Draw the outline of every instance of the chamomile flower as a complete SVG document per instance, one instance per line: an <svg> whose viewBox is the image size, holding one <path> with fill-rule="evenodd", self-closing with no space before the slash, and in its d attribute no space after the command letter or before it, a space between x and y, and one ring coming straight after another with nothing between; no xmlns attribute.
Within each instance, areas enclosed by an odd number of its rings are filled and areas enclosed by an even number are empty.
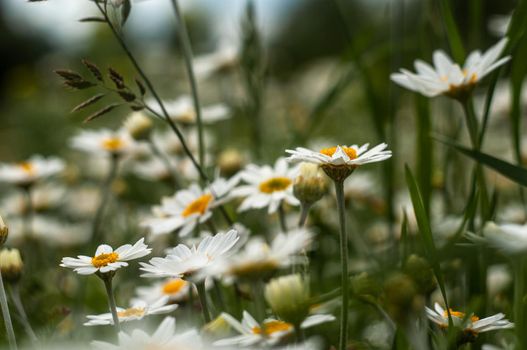
<svg viewBox="0 0 527 350"><path fill-rule="evenodd" d="M176 349L199 350L204 349L198 333L194 328L181 333L176 333L176 320L172 317L168 317L163 320L154 333L150 335L140 329L133 330L130 334L123 331L119 333L118 340L118 345L98 341L92 342L92 346L97 350L136 350L157 349L161 350Z"/></svg>
<svg viewBox="0 0 527 350"><path fill-rule="evenodd" d="M148 277L174 277L191 276L198 281L206 277L202 273L205 269L216 263L226 256L234 246L239 239L238 234L236 230L232 230L226 233L219 233L213 236L208 236L201 241L198 246L194 245L189 247L184 244L180 244L174 248L170 250L165 258L153 258L147 263L141 263L141 270L146 273L141 276Z"/></svg>
<svg viewBox="0 0 527 350"><path fill-rule="evenodd" d="M175 100L164 102L164 105L171 119L176 122L184 124L192 124L196 123L196 114L192 98L187 95L185 95ZM205 106L201 106L201 111L202 123L207 124L212 124L216 122L230 118L230 108L223 104L219 103L213 105ZM151 103L153 110L162 115L160 108L157 103Z"/></svg>
<svg viewBox="0 0 527 350"><path fill-rule="evenodd" d="M174 304L167 305L170 297L165 296L152 303L148 303L141 300L134 301L131 307L125 309L123 308L117 308L117 314L120 323L125 322L140 320L149 315L156 315L169 313L177 309L178 305ZM111 312L98 315L87 315L88 321L84 323L85 326L114 325Z"/></svg>
<svg viewBox="0 0 527 350"><path fill-rule="evenodd" d="M507 224L497 225L493 223L488 223L485 227L483 231L484 238L488 244L508 254L512 254L512 255L525 253L527 250L527 224L523 225L513 224Z"/></svg>
<svg viewBox="0 0 527 350"><path fill-rule="evenodd" d="M143 300L148 303L152 303L163 298L168 297L168 302L175 302L183 300L187 298L191 284L188 282L180 278L170 278L163 281L154 283L150 286L144 286L136 288L136 293L139 299Z"/></svg>
<svg viewBox="0 0 527 350"><path fill-rule="evenodd" d="M246 184L238 187L231 192L234 197L245 197L237 211L245 211L251 209L268 208L268 213L274 213L283 202L296 206L301 203L293 196L293 183L298 171L298 167L289 167L285 158L279 158L275 163L274 168L268 165L260 166L252 164L248 165L239 175Z"/></svg>
<svg viewBox="0 0 527 350"><path fill-rule="evenodd" d="M67 257L63 258L60 267L73 268L76 273L83 275L90 275L98 272L105 273L118 270L120 268L128 265L127 261L140 258L150 254L151 250L144 242L144 238L142 238L133 245L127 244L121 246L115 250L110 246L105 244L98 247L94 256L93 257L85 256L79 256L76 258Z"/></svg>
<svg viewBox="0 0 527 350"><path fill-rule="evenodd" d="M0 163L0 182L4 182L19 186L27 186L31 185L37 181L45 179L57 174L63 171L65 167L64 161L56 157L51 157L45 158L39 155L35 155L27 160L19 163Z"/></svg>
<svg viewBox="0 0 527 350"><path fill-rule="evenodd" d="M237 346L248 347L254 345L260 345L271 346L275 345L283 338L293 333L294 327L292 324L279 320L269 318L265 320L260 325L247 311L243 311L243 318L241 323L233 317L226 313L221 313L224 320L240 335L219 340L212 344L216 346ZM315 315L308 316L300 326L303 330L323 323L335 320L334 316L328 315Z"/></svg>
<svg viewBox="0 0 527 350"><path fill-rule="evenodd" d="M234 177L229 180L218 178L208 187L204 189L200 188L197 184L193 184L187 189L178 191L174 196L163 198L160 206L156 206L152 209L154 216L143 221L142 226L148 228L153 235L167 234L177 230L179 231L180 236L185 236L192 232L197 225L205 222L211 218L213 209L218 206L224 203L230 198L229 194L231 190L238 182L238 178Z"/></svg>
<svg viewBox="0 0 527 350"><path fill-rule="evenodd" d="M235 66L238 61L239 50L236 46L225 43L220 45L219 49L214 52L195 57L193 64L196 76L202 79L208 78L215 73L227 70Z"/></svg>
<svg viewBox="0 0 527 350"><path fill-rule="evenodd" d="M96 155L127 155L132 153L137 150L138 145L124 128L116 131L108 129L100 129L98 130L84 130L72 138L70 143L72 147L78 150Z"/></svg>
<svg viewBox="0 0 527 350"><path fill-rule="evenodd" d="M391 75L391 79L398 84L408 89L422 94L428 97L432 97L440 95L446 95L455 98L463 98L470 93L478 82L491 72L511 59L509 56L499 59L507 43L507 38L503 38L483 54L479 51L475 51L470 54L462 67L458 64L453 62L443 51L439 50L435 51L433 55L434 67L420 60L416 60L414 65L417 73L413 73L405 69L401 69L401 73L396 73Z"/></svg>
<svg viewBox="0 0 527 350"><path fill-rule="evenodd" d="M505 314L499 313L489 317L481 319L473 314L469 318L465 313L451 310L450 313L454 326L458 326L463 327L464 331L476 336L480 333L494 330L505 329L509 329L514 327L514 324L505 319ZM428 319L440 326L442 328L448 328L449 323L448 316L448 312L437 303L434 304L434 311L426 306L425 309Z"/></svg>

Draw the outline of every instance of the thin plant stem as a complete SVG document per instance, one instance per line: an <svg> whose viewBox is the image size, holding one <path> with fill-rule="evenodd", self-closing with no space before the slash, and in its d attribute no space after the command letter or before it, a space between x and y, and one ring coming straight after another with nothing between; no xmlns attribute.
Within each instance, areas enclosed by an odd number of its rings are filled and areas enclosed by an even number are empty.
<svg viewBox="0 0 527 350"><path fill-rule="evenodd" d="M121 329L119 319L117 312L116 304L112 286L112 282L113 276L108 274L102 274L102 276L100 276L104 283L105 287L112 316L112 317L116 331L119 333Z"/></svg>
<svg viewBox="0 0 527 350"><path fill-rule="evenodd" d="M181 184L178 178L176 169L174 169L174 168L170 162L169 158L161 151L152 138L149 138L148 141L149 146L152 152L164 165L172 180L172 182L175 188L175 190L179 190L181 188Z"/></svg>
<svg viewBox="0 0 527 350"><path fill-rule="evenodd" d="M518 261L514 261L514 306L514 319L516 334L517 335L518 349L527 349L527 336L525 332L525 328L526 324L525 320L526 316L526 307L524 297L526 293L525 276L525 265L526 259L519 256Z"/></svg>
<svg viewBox="0 0 527 350"><path fill-rule="evenodd" d="M226 307L222 290L220 283L218 280L214 279L213 282L213 289L216 297L217 307L216 306L216 311L221 310L226 310ZM216 312L217 315L221 314L219 313L221 312Z"/></svg>
<svg viewBox="0 0 527 350"><path fill-rule="evenodd" d="M303 228L307 219L310 209L312 205L307 203L302 203L301 208L301 213L299 219L298 227L301 228Z"/></svg>
<svg viewBox="0 0 527 350"><path fill-rule="evenodd" d="M16 339L8 307L7 298L4 286L3 279L1 275L1 270L0 273L0 304L2 311L3 318L6 329L7 336L9 344L11 350L16 350L17 346Z"/></svg>
<svg viewBox="0 0 527 350"><path fill-rule="evenodd" d="M21 322L26 332L33 343L37 343L38 339L28 319L25 309L21 300L20 293L20 289L18 283L16 283L11 286L10 291L11 298L20 317Z"/></svg>
<svg viewBox="0 0 527 350"><path fill-rule="evenodd" d="M341 318L339 336L339 350L347 350L348 330L348 306L349 302L348 283L348 240L347 236L345 215L346 213L344 198L344 181L335 181L336 198L339 216L340 232L340 244L341 266L341 285L342 295Z"/></svg>
<svg viewBox="0 0 527 350"><path fill-rule="evenodd" d="M92 241L96 243L100 241L103 238L100 231L100 227L102 223L105 211L111 192L111 186L116 177L119 163L119 156L115 154L112 154L111 159L110 169L104 182L101 188L101 197L92 225Z"/></svg>
<svg viewBox="0 0 527 350"><path fill-rule="evenodd" d="M283 203L281 203L278 208L278 213L280 224L281 229L283 233L284 233L288 232L286 220L286 216L284 208Z"/></svg>
<svg viewBox="0 0 527 350"><path fill-rule="evenodd" d="M200 300L203 315L205 323L207 323L211 322L211 318L208 307L206 290L205 285L205 281L200 282L196 283L196 287L198 292L198 296Z"/></svg>
<svg viewBox="0 0 527 350"><path fill-rule="evenodd" d="M27 235L31 235L33 231L33 222L34 210L32 200L32 196L31 192L32 192L31 186L24 186L23 188L25 195L26 200L25 223L27 225L25 229L24 228L24 233L27 237Z"/></svg>
<svg viewBox="0 0 527 350"><path fill-rule="evenodd" d="M199 164L202 169L204 166L204 144L203 131L202 116L197 85L192 62L193 58L192 50L190 40L185 21L177 0L172 0L173 7L179 24L178 32L182 45L186 68L189 80L196 116L196 121L198 136L198 143L199 147L198 154Z"/></svg>
<svg viewBox="0 0 527 350"><path fill-rule="evenodd" d="M266 309L264 291L264 284L263 280L259 279L252 283L253 295L256 307L256 317L258 322L263 322L266 316Z"/></svg>

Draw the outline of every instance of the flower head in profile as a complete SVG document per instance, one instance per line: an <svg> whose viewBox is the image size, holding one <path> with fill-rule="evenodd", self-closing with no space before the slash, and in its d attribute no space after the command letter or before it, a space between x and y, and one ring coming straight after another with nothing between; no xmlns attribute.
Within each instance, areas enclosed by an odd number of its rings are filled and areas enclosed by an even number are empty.
<svg viewBox="0 0 527 350"><path fill-rule="evenodd" d="M87 256L79 256L76 258L67 257L63 258L60 266L62 267L71 268L80 275L88 275L96 273L106 273L117 270L122 267L128 266L127 260L128 261L140 258L150 254L151 250L144 242L144 238L142 238L133 245L127 244L121 246L115 250L110 246L105 244L98 247L93 257Z"/></svg>
<svg viewBox="0 0 527 350"><path fill-rule="evenodd" d="M497 225L494 223L487 223L483 231L483 239L490 245L498 249L507 254L515 255L516 254L522 254L527 252L527 224L523 225L513 224L505 224Z"/></svg>
<svg viewBox="0 0 527 350"><path fill-rule="evenodd" d="M45 158L39 155L35 155L27 160L19 163L0 163L0 182L4 182L20 186L28 186L40 180L50 177L59 173L64 170L65 166L64 162L61 159L54 157Z"/></svg>
<svg viewBox="0 0 527 350"><path fill-rule="evenodd" d="M369 144L365 144L359 147L358 145L346 146L337 146L323 149L317 152L305 148L299 147L294 150L286 150L290 155L287 160L294 163L307 162L317 164L323 169L330 178L337 181L342 181L352 173L355 168L365 164L382 161L392 157L392 152L386 149L388 144L382 143L368 150Z"/></svg>
<svg viewBox="0 0 527 350"><path fill-rule="evenodd" d="M222 313L223 318L239 335L219 340L212 344L216 346L239 346L246 347L254 345L274 346L281 340L294 332L294 325L280 320L269 318L265 320L260 324L246 311L243 311L243 318L241 323L233 317L226 313ZM304 329L312 327L322 323L333 321L336 317L329 315L315 315L308 316L300 326L300 328Z"/></svg>
<svg viewBox="0 0 527 350"><path fill-rule="evenodd" d="M197 331L193 329L180 333L176 333L176 320L172 317L167 317L161 323L155 331L151 335L140 329L136 329L129 333L123 331L118 334L118 345L98 341L92 342L92 346L97 350L138 350L153 349L164 350L175 349L198 350L204 349L201 340Z"/></svg>
<svg viewBox="0 0 527 350"><path fill-rule="evenodd" d="M514 324L506 319L504 314L499 313L489 317L481 319L473 314L469 316L462 312L450 310L450 313L454 326L462 327L465 333L468 333L474 337L478 335L479 333L502 329L509 329L514 327ZM428 319L440 326L442 328L448 328L449 324L448 316L448 312L437 303L434 304L434 311L426 306L425 309Z"/></svg>
<svg viewBox="0 0 527 350"><path fill-rule="evenodd" d="M154 216L143 221L141 225L148 228L153 235L157 235L170 233L179 229L180 236L185 236L192 232L197 225L205 222L211 218L213 209L218 206L224 203L230 198L229 194L238 181L237 177L226 180L222 178L217 178L209 187L202 189L199 185L195 184L191 185L188 189L178 191L174 196L163 198L160 206L156 206L152 209Z"/></svg>
<svg viewBox="0 0 527 350"><path fill-rule="evenodd" d="M452 61L443 51L439 50L435 51L433 55L434 67L420 60L416 60L414 65L417 73L413 73L405 69L401 69L401 73L395 73L391 75L391 79L398 84L408 89L422 94L428 97L434 97L440 95L446 95L458 99L464 99L483 78L498 67L510 60L510 56L499 59L507 43L507 38L503 38L483 54L479 51L475 51L470 54L462 67L458 64Z"/></svg>
<svg viewBox="0 0 527 350"><path fill-rule="evenodd" d="M194 245L190 247L184 244L180 244L173 249L169 250L165 258L154 257L147 263L141 263L141 270L146 273L141 276L148 277L178 277L187 276L192 277L195 281L204 279L207 276L202 273L208 268L225 257L234 246L239 239L238 233L235 229L225 233L218 233L213 236L206 236L198 245Z"/></svg>
<svg viewBox="0 0 527 350"><path fill-rule="evenodd" d="M108 155L128 155L137 150L138 145L125 129L120 129L115 131L108 129L101 129L97 130L84 130L72 138L70 143L72 147L78 150L92 154L105 156Z"/></svg>
<svg viewBox="0 0 527 350"><path fill-rule="evenodd" d="M193 101L191 97L187 95L185 95L175 100L165 102L164 105L171 119L176 122L184 124L194 124L197 120L197 116L194 107ZM223 104L220 103L201 107L201 113L202 123L207 124L211 124L230 118L230 108ZM151 103L153 110L162 115L162 111L157 103Z"/></svg>
<svg viewBox="0 0 527 350"><path fill-rule="evenodd" d="M120 323L125 322L140 320L149 315L156 315L169 313L177 309L178 305L176 304L167 304L169 300L168 296L159 299L152 303L148 303L141 300L134 301L130 307L125 309L123 308L117 308L117 314ZM87 315L88 321L83 324L86 326L113 325L113 321L112 314L110 312L98 315Z"/></svg>
<svg viewBox="0 0 527 350"><path fill-rule="evenodd" d="M248 165L239 175L246 184L240 186L233 190L232 195L236 197L246 197L238 209L240 211L245 211L251 209L258 209L267 207L270 214L276 212L279 206L284 202L291 205L299 205L300 203L293 194L293 184L298 171L298 167L290 167L284 158L279 158L275 163L274 168L268 165L260 166L252 164Z"/></svg>

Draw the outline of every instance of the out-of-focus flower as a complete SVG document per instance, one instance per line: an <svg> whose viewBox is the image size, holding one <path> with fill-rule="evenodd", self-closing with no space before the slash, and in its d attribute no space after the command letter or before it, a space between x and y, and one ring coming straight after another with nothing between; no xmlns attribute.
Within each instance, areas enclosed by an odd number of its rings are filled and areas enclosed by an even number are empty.
<svg viewBox="0 0 527 350"><path fill-rule="evenodd" d="M152 209L154 216L142 222L142 226L147 227L153 235L166 234L179 229L180 236L185 236L192 232L197 225L205 222L211 218L213 209L218 206L224 203L230 198L229 194L238 181L235 176L229 180L219 178L214 181L208 188L202 189L196 184L191 185L189 188L176 192L175 196L163 198L160 206L156 206Z"/></svg>
<svg viewBox="0 0 527 350"><path fill-rule="evenodd" d="M382 143L368 150L369 144L365 144L359 147L358 145L346 146L339 146L322 149L318 152L304 148L298 147L294 150L286 150L290 155L287 160L294 163L303 162L307 162L317 164L324 170L329 177L336 181L342 181L350 175L355 168L365 164L382 161L392 157L392 152L386 149L388 144Z"/></svg>
<svg viewBox="0 0 527 350"><path fill-rule="evenodd" d="M293 194L293 183L298 171L298 167L289 167L285 158L279 158L275 163L274 168L268 165L260 166L250 164L241 172L239 176L247 184L237 187L232 191L232 195L236 197L245 197L238 210L243 211L268 207L268 213L274 213L283 202L296 206L300 204Z"/></svg>
<svg viewBox="0 0 527 350"><path fill-rule="evenodd" d="M175 122L186 124L192 124L196 123L196 114L192 98L188 95L184 95L178 99L164 102L164 105L171 119ZM208 106L201 106L201 115L203 124L211 124L230 118L230 108L224 104L221 103ZM163 114L157 103L149 103L153 106L150 107L159 114Z"/></svg>
<svg viewBox="0 0 527 350"><path fill-rule="evenodd" d="M221 44L219 49L214 52L202 55L196 57L193 62L195 74L199 78L204 79L209 77L215 73L225 71L234 67L235 67L238 62L238 48L234 46L226 44Z"/></svg>
<svg viewBox="0 0 527 350"><path fill-rule="evenodd" d="M140 329L135 329L130 334L123 331L119 333L119 337L118 345L98 341L92 342L92 346L97 350L134 350L157 349L175 349L198 350L204 349L198 332L194 329L189 330L179 334L175 332L176 326L176 320L172 317L168 317L163 320L154 333L150 335Z"/></svg>
<svg viewBox="0 0 527 350"><path fill-rule="evenodd" d="M222 313L222 316L239 335L232 337L219 340L213 343L213 345L220 346L239 346L246 347L256 345L272 346L277 344L280 340L294 332L294 327L292 324L279 320L269 318L263 321L261 325L246 311L243 311L243 318L241 323L233 317L226 313ZM314 315L306 318L304 322L299 326L303 329L309 328L316 325L332 321L336 318L332 316L328 315Z"/></svg>
<svg viewBox="0 0 527 350"><path fill-rule="evenodd" d="M153 258L147 263L141 263L141 270L146 273L141 276L148 277L178 277L187 276L192 277L195 281L203 279L207 277L200 272L202 272L225 257L234 246L239 238L238 234L236 230L231 230L226 233L219 233L214 236L209 236L203 239L196 248L195 244L191 247L181 244L170 250L165 258Z"/></svg>
<svg viewBox="0 0 527 350"><path fill-rule="evenodd" d="M93 257L85 256L79 256L75 258L66 257L62 259L60 266L74 269L78 274L85 275L93 274L98 272L103 273L107 273L129 265L126 261L140 258L150 254L151 250L144 242L144 238L142 238L133 245L127 244L121 246L114 251L111 246L103 244L98 247L94 256Z"/></svg>
<svg viewBox="0 0 527 350"><path fill-rule="evenodd" d="M134 139L139 141L143 140L147 140L150 136L151 131L153 127L153 123L151 119L147 116L141 112L134 112L125 120L123 125L125 129Z"/></svg>
<svg viewBox="0 0 527 350"><path fill-rule="evenodd" d="M502 37L506 35L509 26L511 21L511 16L509 15L495 15L497 16L492 16L488 22L488 28L490 32L494 35L498 37Z"/></svg>
<svg viewBox="0 0 527 350"><path fill-rule="evenodd" d="M465 313L457 311L450 310L451 316L454 326L461 327L465 330L464 331L476 336L480 333L494 330L505 329L509 329L514 327L514 324L505 319L505 314L499 313L489 317L481 319L473 314L469 318ZM448 328L449 323L448 316L448 312L437 303L435 303L433 310L425 306L425 308L428 319L440 326L442 328Z"/></svg>
<svg viewBox="0 0 527 350"><path fill-rule="evenodd" d="M163 298L168 297L168 302L175 302L183 300L187 298L189 293L190 283L180 278L170 278L161 282L157 282L150 286L144 286L136 288L136 292L138 299L143 300L148 303L152 303L158 300Z"/></svg>
<svg viewBox="0 0 527 350"><path fill-rule="evenodd" d="M6 241L8 237L9 229L7 225L5 223L2 217L0 215L0 246L2 246Z"/></svg>
<svg viewBox="0 0 527 350"><path fill-rule="evenodd" d="M487 273L487 292L489 296L494 296L506 290L512 281L512 275L507 266L503 264L504 265L495 265L489 266Z"/></svg>
<svg viewBox="0 0 527 350"><path fill-rule="evenodd" d="M245 160L243 155L238 150L233 148L229 148L220 153L218 160L218 165L220 172L223 176L231 176L240 171L244 164Z"/></svg>
<svg viewBox="0 0 527 350"><path fill-rule="evenodd" d="M11 249L5 248L0 251L0 266L2 277L6 280L13 283L18 281L20 279L24 265L23 264L20 253L18 249Z"/></svg>
<svg viewBox="0 0 527 350"><path fill-rule="evenodd" d="M120 129L116 131L108 129L100 129L98 130L83 130L71 139L71 147L81 151L96 155L117 155L122 156L131 154L139 148L137 144L125 129Z"/></svg>
<svg viewBox="0 0 527 350"><path fill-rule="evenodd" d="M484 241L507 254L521 254L527 252L527 225L507 224L497 225L493 223L488 223L483 230ZM474 236L469 235L469 238Z"/></svg>
<svg viewBox="0 0 527 350"><path fill-rule="evenodd" d="M167 168L167 164L162 160L158 158L150 158L149 160L134 163L132 170L136 175L146 180L155 181L165 180L171 178L170 169ZM170 164L173 169L176 169L177 165L173 158L174 157L167 157L166 160Z"/></svg>
<svg viewBox="0 0 527 350"><path fill-rule="evenodd" d="M144 301L140 300L133 302L132 306L125 309L121 308L117 308L117 314L120 322L126 322L140 320L149 315L156 315L169 313L177 309L178 305L174 304L167 305L169 298L170 297L166 296L150 304ZM84 325L86 326L113 325L113 320L111 312L98 315L87 315L88 321Z"/></svg>
<svg viewBox="0 0 527 350"><path fill-rule="evenodd" d="M41 212L57 208L62 202L66 194L66 189L63 187L54 183L45 183L43 184L36 184L32 187L31 194L31 209L35 212ZM7 215L16 215L21 216L27 213L28 209L28 202L27 195L19 192L14 192L6 197L5 198L0 205L0 206Z"/></svg>
<svg viewBox="0 0 527 350"><path fill-rule="evenodd" d="M298 273L273 279L265 286L265 298L275 314L281 319L293 324L300 324L307 316L309 312L309 299L310 297L309 286Z"/></svg>
<svg viewBox="0 0 527 350"><path fill-rule="evenodd" d="M64 162L60 159L56 157L48 157L47 159L38 155L34 155L29 159L21 163L9 164L4 163L0 164L0 182L5 182L20 186L27 186L31 185L37 181L50 177L59 173L64 170L65 166Z"/></svg>
<svg viewBox="0 0 527 350"><path fill-rule="evenodd" d="M467 58L462 69L459 64L453 62L443 51L439 50L435 51L433 57L435 68L420 60L415 61L415 67L417 74L411 72L405 69L401 69L401 73L395 73L391 75L391 79L398 84L408 89L422 94L428 97L432 97L440 95L446 95L455 98L465 98L473 89L478 82L495 69L510 60L510 56L499 59L507 43L507 38L503 38L483 54L479 51L472 52Z"/></svg>
<svg viewBox="0 0 527 350"><path fill-rule="evenodd" d="M299 173L295 179L293 187L293 192L296 197L303 205L307 205L309 206L321 199L323 195L328 192L328 181L327 179L316 164L308 163L301 163Z"/></svg>

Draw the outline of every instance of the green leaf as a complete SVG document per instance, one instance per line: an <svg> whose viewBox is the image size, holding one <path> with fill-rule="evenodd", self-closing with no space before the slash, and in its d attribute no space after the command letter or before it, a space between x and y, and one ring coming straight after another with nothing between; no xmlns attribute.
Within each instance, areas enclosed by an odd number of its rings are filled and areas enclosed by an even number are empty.
<svg viewBox="0 0 527 350"><path fill-rule="evenodd" d="M527 169L510 163L481 152L466 148L452 142L442 139L437 139L441 142L456 149L456 150L480 163L493 169L502 175L519 184L527 187Z"/></svg>
<svg viewBox="0 0 527 350"><path fill-rule="evenodd" d="M121 26L124 26L131 12L132 6L131 0L125 0L122 5L121 8Z"/></svg>
<svg viewBox="0 0 527 350"><path fill-rule="evenodd" d="M449 0L440 0L440 8L444 23L447 34L448 39L452 54L455 60L459 63L463 62L465 57L465 53L462 42L460 34L453 15Z"/></svg>
<svg viewBox="0 0 527 350"><path fill-rule="evenodd" d="M418 226L420 235L422 239L427 259L432 267L435 276L439 285L442 296L447 310L449 310L449 306L445 286L443 275L440 266L437 249L436 249L428 216L427 216L422 197L417 183L407 164L405 166L405 170L406 180ZM448 312L449 320L449 324L451 324L451 319L450 312Z"/></svg>

